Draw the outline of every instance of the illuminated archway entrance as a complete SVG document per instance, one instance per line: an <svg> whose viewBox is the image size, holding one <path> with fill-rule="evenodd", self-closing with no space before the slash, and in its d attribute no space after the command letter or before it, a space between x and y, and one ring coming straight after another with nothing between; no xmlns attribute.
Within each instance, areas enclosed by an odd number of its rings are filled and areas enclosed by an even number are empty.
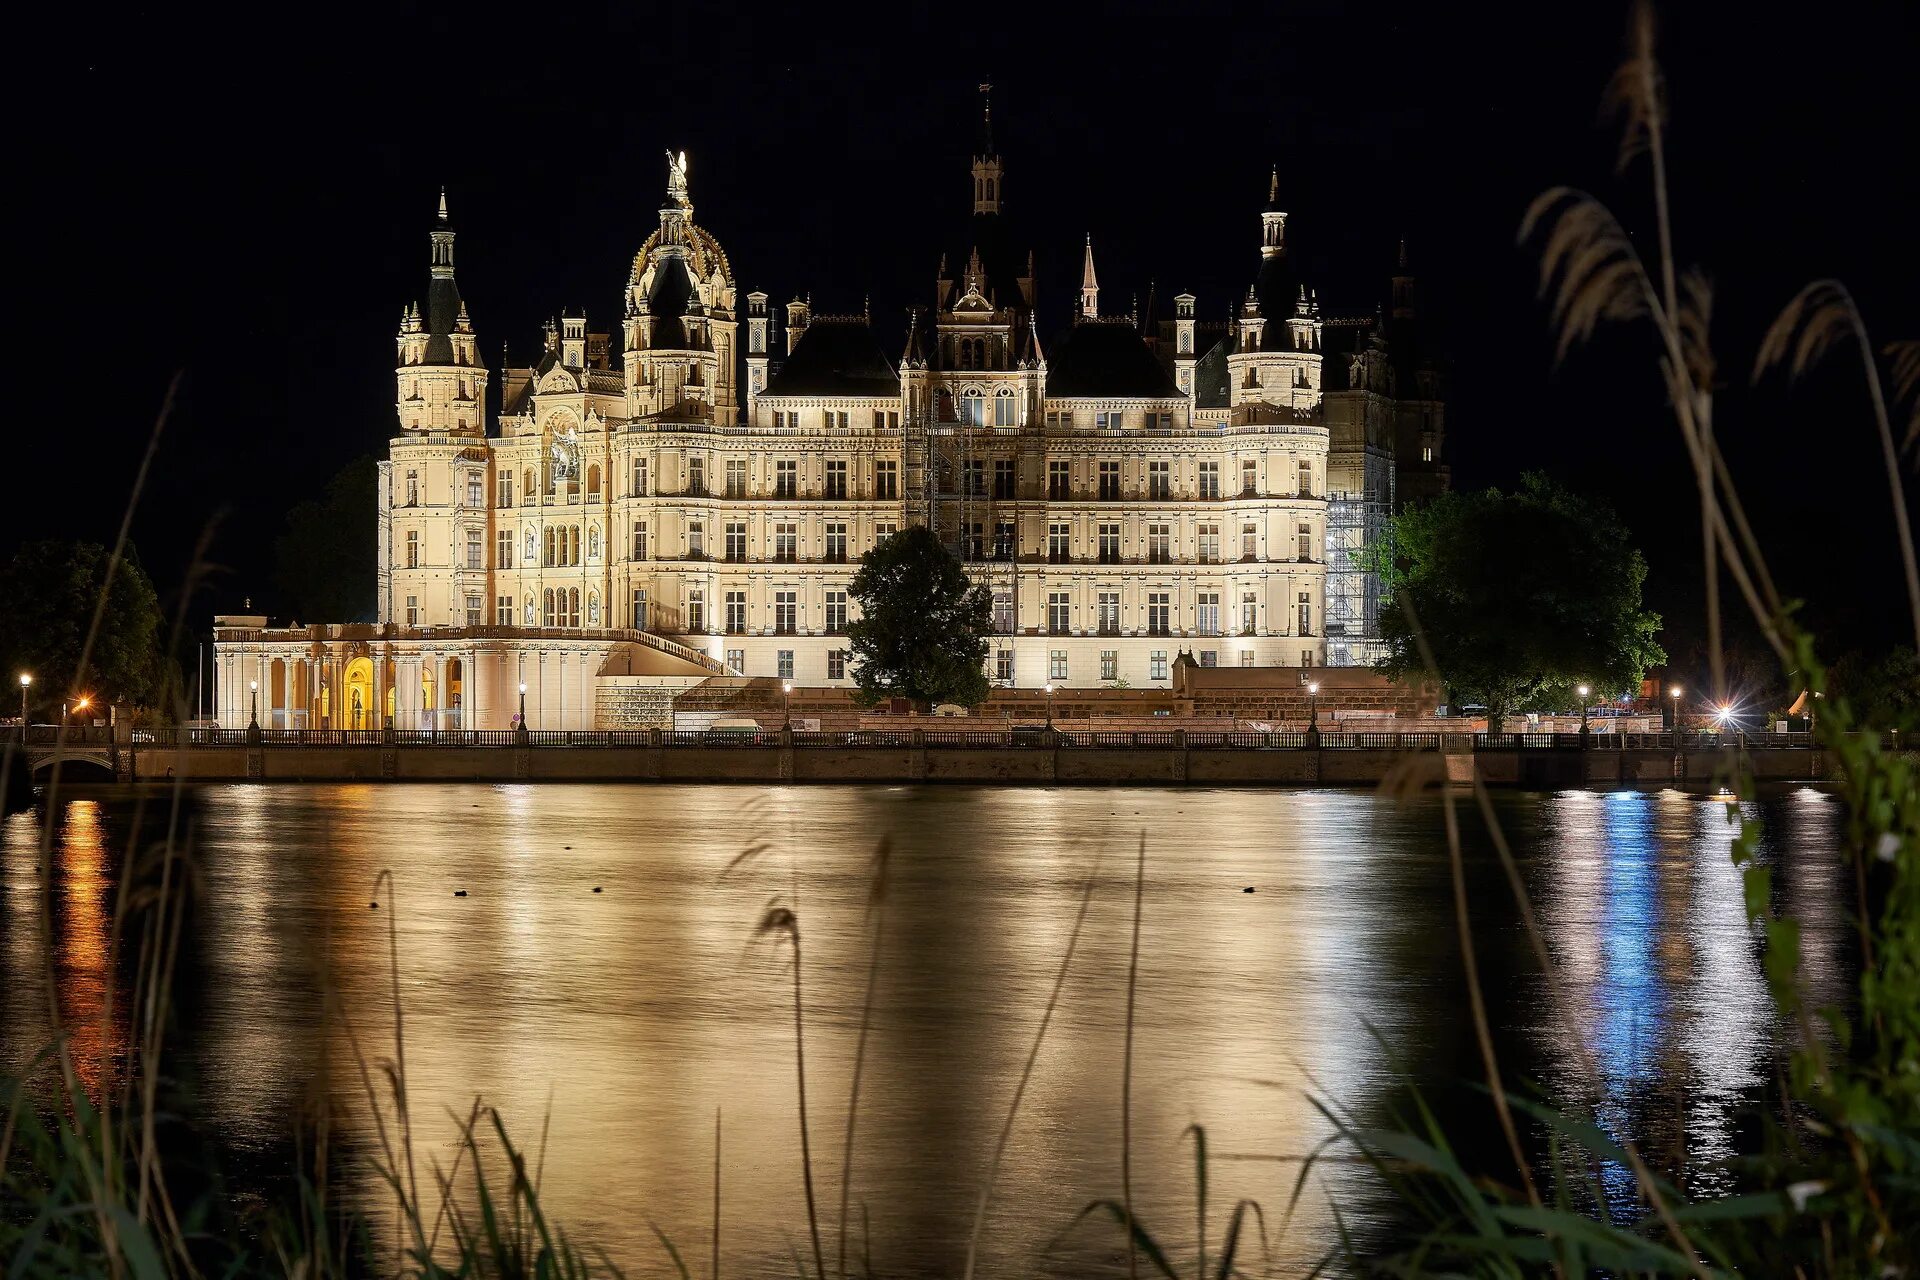
<svg viewBox="0 0 1920 1280"><path fill-rule="evenodd" d="M345 670L342 710L345 727L353 729L373 728L374 700L374 674L371 660L364 656L350 661Z"/></svg>

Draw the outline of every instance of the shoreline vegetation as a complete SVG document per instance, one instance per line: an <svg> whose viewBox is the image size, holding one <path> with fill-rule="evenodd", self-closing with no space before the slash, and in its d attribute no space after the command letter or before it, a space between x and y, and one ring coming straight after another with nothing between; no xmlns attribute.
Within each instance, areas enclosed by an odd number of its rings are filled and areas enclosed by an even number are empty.
<svg viewBox="0 0 1920 1280"><path fill-rule="evenodd" d="M1191 1258L1171 1245L1183 1225L1142 1221L1134 1203L1132 1046L1152 849L1142 835L1133 862L1127 1020L1113 1189L1061 1229L1111 1232L1116 1273L1197 1279L1263 1273L1267 1243L1286 1234L1321 1164L1361 1161L1407 1218L1396 1240L1363 1248L1334 1204L1337 1231L1316 1271L1400 1275L1913 1275L1920 1265L1920 779L1913 759L1859 733L1845 698L1829 698L1817 736L1844 766L1846 865L1860 973L1845 1009L1811 1008L1801 986L1797 922L1776 912L1771 868L1756 856L1760 832L1737 802L1754 784L1732 760L1725 813L1776 1013L1794 1032L1776 1087L1760 1100L1728 1194L1696 1200L1599 1112L1600 1067L1581 1062L1582 1089L1549 1098L1521 1088L1499 1056L1480 984L1474 914L1463 877L1462 809L1484 822L1554 1012L1584 1041L1484 782L1440 787L1456 923L1498 1152L1474 1162L1415 1092L1387 1125L1363 1120L1316 1083L1310 1096L1332 1131L1301 1163L1287 1203L1210 1205L1208 1131L1191 1127L1195 1195ZM198 879L182 784L141 803L113 910L110 941L128 989L105 992L106 1025L124 1017L128 1044L118 1080L87 1086L63 1030L25 1075L0 1087L0 1264L9 1276L585 1277L621 1274L613 1261L548 1218L540 1197L546 1133L527 1143L476 1099L447 1158L422 1152L411 1113L397 912L387 911L390 1002L379 1043L358 1038L356 1010L329 1010L353 1041L357 1078L344 1084L369 1108L375 1145L364 1157L388 1202L375 1210L343 1203L330 1104L297 1136L300 1169L287 1195L243 1213L223 1196L217 1171L186 1168L166 1157L177 1083L169 1074L170 989ZM1641 9L1608 99L1624 121L1621 163L1648 166L1657 210L1657 252L1650 261L1600 202L1571 188L1546 192L1527 213L1521 237L1542 246L1542 278L1563 354L1607 322L1646 326L1695 475L1714 692L1724 693L1722 583L1730 583L1796 691L1826 693L1828 672L1773 579L1713 435L1713 386L1721 375L1706 342L1713 291L1704 276L1678 267L1667 204L1662 91L1649 14ZM832 1136L809 1120L801 879L741 927L791 965L793 1060L807 1222L790 1224L796 1277L883 1275L887 1260L868 1258L847 1190L859 1167L859 1090L889 887L889 846L879 839L869 875L869 967L847 1128ZM1908 594L1920 642L1920 591L1896 445L1875 351L1844 287L1822 280L1791 301L1763 343L1753 374L1801 373L1828 352L1857 348L1871 393L1897 519ZM984 1182L977 1190L966 1275L992 1222L994 1185L1095 892L1090 877ZM713 1230L700 1242L654 1229L663 1256L679 1276L720 1276L724 1114L714 1116ZM1437 753L1406 753L1381 788L1402 799L1434 785ZM1920 381L1920 344L1889 348L1898 396L1911 400ZM1422 621L1402 598L1407 634L1434 669ZM841 1183L816 1196L837 1143ZM52 822L42 825L41 863L51 856ZM752 844L735 863L750 866L767 848ZM106 578L127 550L124 523ZM374 898L391 901L392 878L382 876ZM44 800L50 813L60 798L57 773Z"/></svg>

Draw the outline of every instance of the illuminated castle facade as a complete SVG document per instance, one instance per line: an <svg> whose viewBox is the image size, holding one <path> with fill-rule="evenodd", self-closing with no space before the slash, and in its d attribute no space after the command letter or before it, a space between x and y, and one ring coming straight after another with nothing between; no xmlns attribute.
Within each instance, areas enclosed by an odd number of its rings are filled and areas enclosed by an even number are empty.
<svg viewBox="0 0 1920 1280"><path fill-rule="evenodd" d="M267 628L262 619L229 619L218 634L221 720L292 726L509 728L521 707L537 729L667 724L672 694L714 676L780 677L808 687L851 684L849 584L865 551L907 525L929 524L994 594L988 676L1007 686L1164 686L1180 653L1203 665L1310 666L1372 659L1378 589L1352 560L1402 495L1444 488L1442 405L1435 375L1414 357L1412 277L1393 279L1393 316L1332 317L1292 272L1277 182L1259 216L1258 273L1229 326L1204 326L1186 293L1162 324L1104 313L1090 240L1069 325L1049 337L1037 310L1032 252L1015 246L1002 211L1005 169L986 131L972 161L970 240L942 261L931 297L899 343L884 343L865 315L827 315L741 289L723 245L695 219L685 156L669 156L665 202L625 281L617 332L590 332L585 316L560 316L531 366L501 369L495 414L472 320L458 291L445 197L433 230L427 302L404 310L397 338L396 433L379 471L378 621L370 626Z"/></svg>

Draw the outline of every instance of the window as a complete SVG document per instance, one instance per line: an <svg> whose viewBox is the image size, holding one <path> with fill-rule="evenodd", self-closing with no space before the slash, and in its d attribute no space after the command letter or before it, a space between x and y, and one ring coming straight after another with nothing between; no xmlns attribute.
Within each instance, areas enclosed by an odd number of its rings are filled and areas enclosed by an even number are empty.
<svg viewBox="0 0 1920 1280"><path fill-rule="evenodd" d="M1120 627L1120 593L1116 591L1100 591L1097 598L1098 604L1097 614L1099 633L1106 635L1118 634ZM1114 677L1106 676L1108 680Z"/></svg>
<svg viewBox="0 0 1920 1280"><path fill-rule="evenodd" d="M1014 682L1015 676L1014 653L1013 649L999 649L996 654L996 679L1003 684L1010 685Z"/></svg>
<svg viewBox="0 0 1920 1280"><path fill-rule="evenodd" d="M1242 635L1255 635L1257 630L1257 598L1254 592L1249 591L1242 593L1240 629Z"/></svg>
<svg viewBox="0 0 1920 1280"><path fill-rule="evenodd" d="M1148 592L1148 634L1161 635L1170 634L1170 597L1168 592Z"/></svg>
<svg viewBox="0 0 1920 1280"><path fill-rule="evenodd" d="M796 497L798 492L797 473L797 460L776 460L775 467L775 497L790 499Z"/></svg>
<svg viewBox="0 0 1920 1280"><path fill-rule="evenodd" d="M1065 592L1051 592L1049 596L1048 613L1048 629L1051 634L1068 634L1070 630L1070 595Z"/></svg>
<svg viewBox="0 0 1920 1280"><path fill-rule="evenodd" d="M697 588L689 590L687 606L687 628L689 632L698 633L705 631L704 607L704 590Z"/></svg>
<svg viewBox="0 0 1920 1280"><path fill-rule="evenodd" d="M797 592L791 590L775 591L775 631L779 634L794 634L797 629Z"/></svg>
<svg viewBox="0 0 1920 1280"><path fill-rule="evenodd" d="M1149 498L1163 500L1170 498L1171 494L1169 462L1163 461L1155 461L1148 464Z"/></svg>
<svg viewBox="0 0 1920 1280"><path fill-rule="evenodd" d="M1257 525L1253 523L1242 523L1240 559L1251 562L1257 558Z"/></svg>
<svg viewBox="0 0 1920 1280"><path fill-rule="evenodd" d="M692 559L705 559L704 540L704 524L699 521L689 522L687 531L688 545L688 556Z"/></svg>
<svg viewBox="0 0 1920 1280"><path fill-rule="evenodd" d="M747 607L746 592L735 590L725 592L723 601L724 617L724 631L729 634L740 634L745 632L747 625Z"/></svg>
<svg viewBox="0 0 1920 1280"><path fill-rule="evenodd" d="M993 556L999 560L1011 560L1015 554L1016 532L1012 521L1000 521L996 524Z"/></svg>
<svg viewBox="0 0 1920 1280"><path fill-rule="evenodd" d="M527 469L522 474L522 482L520 500L522 504L530 504L535 501L536 495L535 474L532 469Z"/></svg>
<svg viewBox="0 0 1920 1280"><path fill-rule="evenodd" d="M465 530L465 567L470 570L484 569L483 531L477 528Z"/></svg>
<svg viewBox="0 0 1920 1280"><path fill-rule="evenodd" d="M980 391L976 389L969 389L963 395L961 403L961 422L967 426L979 427L985 425L985 402ZM969 353L969 362L966 367L975 367L971 362L971 354L975 345L970 343L966 345Z"/></svg>
<svg viewBox="0 0 1920 1280"><path fill-rule="evenodd" d="M887 412L875 409L872 413L872 429L876 432L884 431L887 424Z"/></svg>
<svg viewBox="0 0 1920 1280"><path fill-rule="evenodd" d="M514 621L514 613L512 596L496 596L495 625L503 627L513 626Z"/></svg>
<svg viewBox="0 0 1920 1280"><path fill-rule="evenodd" d="M728 460L725 465L725 497L732 499L747 497L747 463L743 460Z"/></svg>
<svg viewBox="0 0 1920 1280"><path fill-rule="evenodd" d="M725 661L728 668L737 673L744 674L745 660L745 649L727 649Z"/></svg>
<svg viewBox="0 0 1920 1280"><path fill-rule="evenodd" d="M635 521L632 530L632 558L637 561L645 561L648 557L648 529L646 521Z"/></svg>
<svg viewBox="0 0 1920 1280"><path fill-rule="evenodd" d="M647 591L643 588L635 588L632 592L630 606L630 623L634 630L646 630L649 620Z"/></svg>
<svg viewBox="0 0 1920 1280"><path fill-rule="evenodd" d="M1070 463L1062 460L1048 462L1048 498L1053 499L1067 499L1070 495Z"/></svg>
<svg viewBox="0 0 1920 1280"><path fill-rule="evenodd" d="M695 456L688 459L688 493L695 495L704 496L706 491L704 457Z"/></svg>
<svg viewBox="0 0 1920 1280"><path fill-rule="evenodd" d="M1118 432L1122 430L1124 425L1124 414L1120 411L1098 411L1095 416L1097 430L1104 432Z"/></svg>
<svg viewBox="0 0 1920 1280"><path fill-rule="evenodd" d="M741 562L746 560L748 552L747 535L747 526L745 522L727 522L723 527L723 557L728 562Z"/></svg>
<svg viewBox="0 0 1920 1280"><path fill-rule="evenodd" d="M1255 495L1257 488L1257 474L1258 464L1254 458L1242 459L1241 468L1241 490L1242 496L1250 497Z"/></svg>
<svg viewBox="0 0 1920 1280"><path fill-rule="evenodd" d="M496 506L503 508L510 507L512 503L513 477L511 470L502 469L497 472L496 485Z"/></svg>
<svg viewBox="0 0 1920 1280"><path fill-rule="evenodd" d="M789 681L793 678L794 670L794 651L789 649L777 650L776 657L777 677L784 681Z"/></svg>
<svg viewBox="0 0 1920 1280"><path fill-rule="evenodd" d="M875 462L875 497L879 499L898 499L898 461L886 460Z"/></svg>
<svg viewBox="0 0 1920 1280"><path fill-rule="evenodd" d="M1306 522L1300 522L1297 527L1297 558L1299 562L1310 562L1312 558L1312 532L1311 525Z"/></svg>
<svg viewBox="0 0 1920 1280"><path fill-rule="evenodd" d="M1199 666L1205 668L1212 668L1217 666L1217 650L1203 649L1198 652Z"/></svg>
<svg viewBox="0 0 1920 1280"><path fill-rule="evenodd" d="M498 531L496 536L495 569L507 569L512 567L514 562L514 536L511 530Z"/></svg>
<svg viewBox="0 0 1920 1280"><path fill-rule="evenodd" d="M419 567L419 532L414 530L409 530L406 535L405 547L406 551L405 562L407 568L414 569Z"/></svg>
<svg viewBox="0 0 1920 1280"><path fill-rule="evenodd" d="M1305 497L1312 496L1312 467L1309 461L1303 460L1298 463L1298 496Z"/></svg>
<svg viewBox="0 0 1920 1280"><path fill-rule="evenodd" d="M1161 564L1169 563L1171 559L1170 548L1170 525L1165 523L1157 523L1148 525L1148 563Z"/></svg>
<svg viewBox="0 0 1920 1280"><path fill-rule="evenodd" d="M542 625L550 627L556 625L555 606L555 592L551 589L544 591ZM564 603L564 590L558 594ZM565 608L563 602L561 607Z"/></svg>
<svg viewBox="0 0 1920 1280"><path fill-rule="evenodd" d="M601 471L597 463L589 466L587 474L587 495L590 499L597 500L601 492Z"/></svg>
<svg viewBox="0 0 1920 1280"><path fill-rule="evenodd" d="M1098 494L1101 501L1115 501L1121 498L1121 468L1118 460L1098 462Z"/></svg>
<svg viewBox="0 0 1920 1280"><path fill-rule="evenodd" d="M1199 592L1196 599L1196 630L1200 635L1220 635L1220 598L1218 592Z"/></svg>
<svg viewBox="0 0 1920 1280"><path fill-rule="evenodd" d="M1309 594L1301 591L1298 596L1297 608L1298 614L1298 634L1302 636L1309 636L1313 634L1311 623L1311 611L1312 607Z"/></svg>
<svg viewBox="0 0 1920 1280"><path fill-rule="evenodd" d="M1103 649L1100 653L1100 679L1104 681L1114 681L1118 679L1118 656L1117 651Z"/></svg>
<svg viewBox="0 0 1920 1280"><path fill-rule="evenodd" d="M1218 524L1204 523L1197 528L1197 558L1202 563L1218 563L1220 558L1220 528Z"/></svg>
<svg viewBox="0 0 1920 1280"><path fill-rule="evenodd" d="M970 560L979 560L983 558L984 548L984 525L980 522L972 522L967 526L964 548L964 558Z"/></svg>
<svg viewBox="0 0 1920 1280"><path fill-rule="evenodd" d="M782 522L775 525L775 560L784 563L791 563L797 560L797 522Z"/></svg>
<svg viewBox="0 0 1920 1280"><path fill-rule="evenodd" d="M405 609L406 622L408 626L417 626L419 622L419 614L418 597L414 595L407 595Z"/></svg>
<svg viewBox="0 0 1920 1280"><path fill-rule="evenodd" d="M847 525L842 522L833 522L825 525L825 560L830 563L844 563L847 558Z"/></svg>
<svg viewBox="0 0 1920 1280"><path fill-rule="evenodd" d="M825 478L825 498L843 501L848 495L847 484L848 466L845 460L833 460L826 463Z"/></svg>
<svg viewBox="0 0 1920 1280"><path fill-rule="evenodd" d="M826 631L833 634L843 633L847 626L847 591L843 589L828 589L825 594Z"/></svg>
<svg viewBox="0 0 1920 1280"><path fill-rule="evenodd" d="M1098 525L1098 558L1100 563L1107 564L1119 563L1121 542L1120 535L1120 525L1116 523Z"/></svg>
<svg viewBox="0 0 1920 1280"><path fill-rule="evenodd" d="M643 457L637 457L632 461L631 476L631 496L646 496L648 491L648 466L647 459Z"/></svg>
<svg viewBox="0 0 1920 1280"><path fill-rule="evenodd" d="M1071 525L1067 523L1050 523L1049 527L1048 542L1048 557L1050 563L1066 563L1070 560Z"/></svg>
<svg viewBox="0 0 1920 1280"><path fill-rule="evenodd" d="M875 528L875 541L877 545L894 535L899 527L893 522L877 522Z"/></svg>
<svg viewBox="0 0 1920 1280"><path fill-rule="evenodd" d="M1200 462L1198 471L1199 489L1199 497L1203 499L1217 499L1221 497L1220 484L1220 467L1218 462Z"/></svg>
<svg viewBox="0 0 1920 1280"><path fill-rule="evenodd" d="M1301 651L1301 659L1300 666L1303 668L1310 668L1313 664L1313 651L1309 649Z"/></svg>
<svg viewBox="0 0 1920 1280"><path fill-rule="evenodd" d="M829 680L842 680L846 678L846 663L847 651L843 649L832 649L827 652L827 676Z"/></svg>
<svg viewBox="0 0 1920 1280"><path fill-rule="evenodd" d="M1067 652L1063 650L1051 650L1049 654L1049 680L1057 682L1066 681L1068 674Z"/></svg>
<svg viewBox="0 0 1920 1280"><path fill-rule="evenodd" d="M985 480L985 460L972 459L966 461L966 493L970 496L986 496Z"/></svg>
<svg viewBox="0 0 1920 1280"><path fill-rule="evenodd" d="M418 472L410 469L406 474L406 498L405 505L410 507L419 505L419 489Z"/></svg>
<svg viewBox="0 0 1920 1280"><path fill-rule="evenodd" d="M1163 680L1167 678L1167 655L1165 650L1155 650L1150 652L1150 679L1157 680Z"/></svg>
<svg viewBox="0 0 1920 1280"><path fill-rule="evenodd" d="M482 596L478 593L468 593L465 598L465 617L466 625L470 627L477 627L483 625L483 611Z"/></svg>
<svg viewBox="0 0 1920 1280"><path fill-rule="evenodd" d="M1015 479L1014 462L1010 459L995 459L993 465L993 497L997 499L1012 499L1015 495Z"/></svg>
<svg viewBox="0 0 1920 1280"><path fill-rule="evenodd" d="M994 425L998 427L1010 427L1015 425L1015 399L1011 388L1001 388L995 395Z"/></svg>
<svg viewBox="0 0 1920 1280"><path fill-rule="evenodd" d="M993 594L993 608L992 623L994 631L1001 634L1011 634L1014 628L1014 604L1012 592L1008 590L996 590Z"/></svg>

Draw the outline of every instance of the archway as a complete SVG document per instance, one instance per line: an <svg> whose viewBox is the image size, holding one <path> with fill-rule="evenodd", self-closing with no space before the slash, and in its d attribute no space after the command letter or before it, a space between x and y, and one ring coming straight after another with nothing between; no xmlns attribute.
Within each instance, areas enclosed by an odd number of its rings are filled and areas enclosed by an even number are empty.
<svg viewBox="0 0 1920 1280"><path fill-rule="evenodd" d="M276 658L270 663L268 689L269 717L270 728L282 728L287 726L289 703L288 677L287 665L284 659Z"/></svg>
<svg viewBox="0 0 1920 1280"><path fill-rule="evenodd" d="M345 669L344 680L345 692L342 711L345 716L345 727L352 729L371 729L374 706L374 672L371 660L364 656L351 660Z"/></svg>
<svg viewBox="0 0 1920 1280"><path fill-rule="evenodd" d="M445 704L453 722L452 727L460 727L464 702L464 669L461 660L457 658L448 658L446 665L446 695Z"/></svg>

